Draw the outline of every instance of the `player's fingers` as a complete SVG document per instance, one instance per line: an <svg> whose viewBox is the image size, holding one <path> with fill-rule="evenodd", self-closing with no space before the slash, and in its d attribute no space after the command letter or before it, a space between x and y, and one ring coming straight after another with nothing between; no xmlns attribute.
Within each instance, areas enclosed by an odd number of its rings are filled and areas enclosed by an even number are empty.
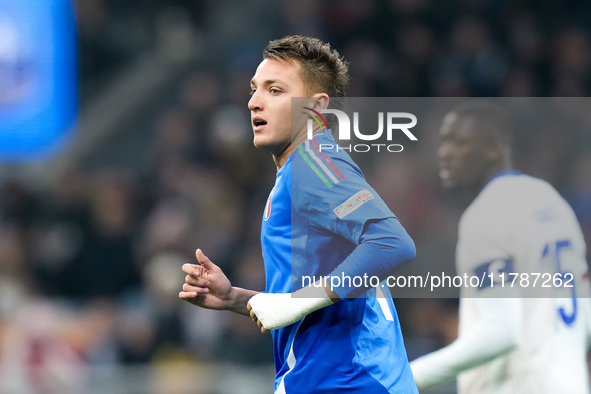
<svg viewBox="0 0 591 394"><path fill-rule="evenodd" d="M250 310L249 314L252 320L255 321L255 319L257 319L256 315L254 311L255 310Z"/></svg>
<svg viewBox="0 0 591 394"><path fill-rule="evenodd" d="M250 311L252 310L252 305L251 307L250 301L248 301L247 306L247 310Z"/></svg>
<svg viewBox="0 0 591 394"><path fill-rule="evenodd" d="M216 269L220 269L203 253L201 249L197 249L195 253L197 260L204 268L208 270Z"/></svg>
<svg viewBox="0 0 591 394"><path fill-rule="evenodd" d="M201 266L195 264L185 263L182 267L182 271L190 275L198 277L203 275L203 267L199 267Z"/></svg>
<svg viewBox="0 0 591 394"><path fill-rule="evenodd" d="M194 292L190 292L183 291L179 292L179 298L185 300L189 300L194 298L198 296L198 293Z"/></svg>
<svg viewBox="0 0 591 394"><path fill-rule="evenodd" d="M199 294L205 294L209 293L209 289L207 288L199 287L190 285L186 283L182 285L182 290L186 292L193 292Z"/></svg>
<svg viewBox="0 0 591 394"><path fill-rule="evenodd" d="M187 275L185 278L185 282L188 284L195 286L202 287L209 287L211 283L203 278L197 278L191 275Z"/></svg>
<svg viewBox="0 0 591 394"><path fill-rule="evenodd" d="M265 328L266 327L261 327L261 331L264 335L265 334L267 333L271 331Z"/></svg>

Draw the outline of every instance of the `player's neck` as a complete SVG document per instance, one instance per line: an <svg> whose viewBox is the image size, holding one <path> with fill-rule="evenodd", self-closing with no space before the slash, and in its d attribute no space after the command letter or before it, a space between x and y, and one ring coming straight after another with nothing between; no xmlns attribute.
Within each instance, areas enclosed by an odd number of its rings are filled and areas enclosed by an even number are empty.
<svg viewBox="0 0 591 394"><path fill-rule="evenodd" d="M273 154L273 159L278 171L286 164L289 158L297 148L300 145L307 139L307 135L305 131L301 131L281 153L277 154ZM315 133L321 129L315 129L314 132Z"/></svg>
<svg viewBox="0 0 591 394"><path fill-rule="evenodd" d="M490 167L485 176L482 177L481 181L473 188L472 192L476 195L482 191L485 186L494 178L501 173L510 171L514 170L511 161L505 161Z"/></svg>
<svg viewBox="0 0 591 394"><path fill-rule="evenodd" d="M278 171L284 166L289 158L293 152L293 144L289 144L286 149L278 155L273 155L273 160L276 166Z"/></svg>

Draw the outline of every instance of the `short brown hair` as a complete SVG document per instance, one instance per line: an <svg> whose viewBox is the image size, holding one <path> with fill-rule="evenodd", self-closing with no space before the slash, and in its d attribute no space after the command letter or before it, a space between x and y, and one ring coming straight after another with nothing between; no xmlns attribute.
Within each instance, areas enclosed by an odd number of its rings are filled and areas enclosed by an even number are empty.
<svg viewBox="0 0 591 394"><path fill-rule="evenodd" d="M349 83L348 65L335 49L330 49L330 45L315 38L292 35L276 40L270 41L263 52L263 58L286 61L292 63L295 59L300 65L300 75L308 92L315 93L325 93L330 97L344 97Z"/></svg>

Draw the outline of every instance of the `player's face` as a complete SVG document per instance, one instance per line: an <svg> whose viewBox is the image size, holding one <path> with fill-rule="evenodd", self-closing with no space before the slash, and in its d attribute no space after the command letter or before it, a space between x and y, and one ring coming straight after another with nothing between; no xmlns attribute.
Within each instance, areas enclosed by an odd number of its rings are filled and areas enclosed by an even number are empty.
<svg viewBox="0 0 591 394"><path fill-rule="evenodd" d="M488 159L489 155L488 149L480 133L478 133L473 119L469 117L462 117L450 112L444 119L440 130L441 144L438 151L440 175L444 187L455 189L465 189L478 191L484 185L487 180L490 163Z"/></svg>
<svg viewBox="0 0 591 394"><path fill-rule="evenodd" d="M251 81L252 96L248 104L251 114L251 121L254 134L254 145L258 148L263 148L270 151L276 157L281 156L291 144L291 97L304 97L308 95L303 82L298 72L300 65L296 63L292 64L288 62L270 59L265 59L259 65L254 76Z"/></svg>

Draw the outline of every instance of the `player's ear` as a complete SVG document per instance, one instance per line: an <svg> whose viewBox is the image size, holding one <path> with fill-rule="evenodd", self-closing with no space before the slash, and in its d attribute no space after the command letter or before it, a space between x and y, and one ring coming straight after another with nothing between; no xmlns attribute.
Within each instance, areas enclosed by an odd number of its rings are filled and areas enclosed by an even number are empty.
<svg viewBox="0 0 591 394"><path fill-rule="evenodd" d="M330 100L329 96L325 93L318 93L313 96L314 102L313 109L319 111L328 108L328 105Z"/></svg>

